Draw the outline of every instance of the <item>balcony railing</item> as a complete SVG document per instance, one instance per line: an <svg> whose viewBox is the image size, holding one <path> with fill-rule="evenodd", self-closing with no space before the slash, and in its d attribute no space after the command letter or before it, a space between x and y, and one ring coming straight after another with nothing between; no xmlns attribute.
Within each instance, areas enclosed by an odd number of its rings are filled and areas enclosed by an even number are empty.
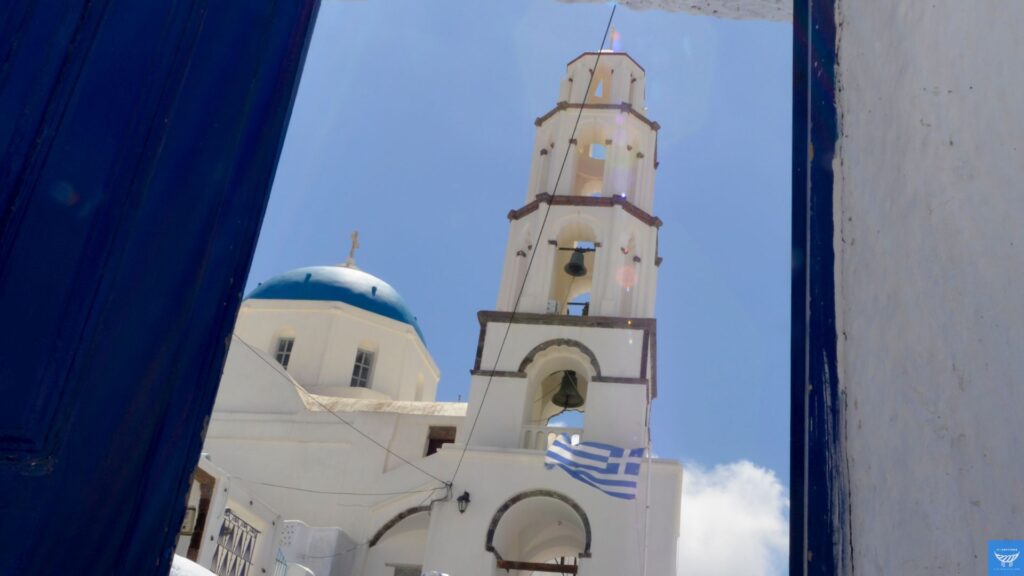
<svg viewBox="0 0 1024 576"><path fill-rule="evenodd" d="M552 426L524 426L523 430L522 447L526 449L546 451L556 437L563 434L569 436L572 446L579 443L583 432L583 428L575 428Z"/></svg>

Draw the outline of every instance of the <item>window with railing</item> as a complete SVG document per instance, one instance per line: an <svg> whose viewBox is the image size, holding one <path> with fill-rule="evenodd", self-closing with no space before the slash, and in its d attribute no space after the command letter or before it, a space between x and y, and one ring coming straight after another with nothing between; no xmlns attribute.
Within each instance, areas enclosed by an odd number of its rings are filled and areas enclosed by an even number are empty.
<svg viewBox="0 0 1024 576"><path fill-rule="evenodd" d="M219 576L249 576L252 564L259 532L251 525L227 509L225 515L213 561L212 571Z"/></svg>

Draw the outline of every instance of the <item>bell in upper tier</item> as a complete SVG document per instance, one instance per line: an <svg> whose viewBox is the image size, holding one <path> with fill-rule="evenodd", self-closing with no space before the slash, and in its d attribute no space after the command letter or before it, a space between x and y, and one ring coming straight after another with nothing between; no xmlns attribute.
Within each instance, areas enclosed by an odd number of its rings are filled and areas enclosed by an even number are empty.
<svg viewBox="0 0 1024 576"><path fill-rule="evenodd" d="M584 399L579 392L576 384L577 380L575 371L569 370L563 372L559 388L552 397L552 401L555 405L565 409L572 409L580 407L584 404Z"/></svg>
<svg viewBox="0 0 1024 576"><path fill-rule="evenodd" d="M565 265L564 270L567 274L573 277L581 277L587 275L587 270L584 261L584 252L579 250L574 250L571 255L569 262Z"/></svg>

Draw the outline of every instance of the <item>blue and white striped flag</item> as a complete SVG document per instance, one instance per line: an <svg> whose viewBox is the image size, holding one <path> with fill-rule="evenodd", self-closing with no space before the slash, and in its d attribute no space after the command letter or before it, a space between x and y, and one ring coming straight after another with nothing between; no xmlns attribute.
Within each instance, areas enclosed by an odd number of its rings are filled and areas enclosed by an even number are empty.
<svg viewBox="0 0 1024 576"><path fill-rule="evenodd" d="M574 478L597 489L613 497L630 500L635 499L641 462L644 455L644 447L629 450L606 444L591 442L582 442L573 446L568 436L560 434L548 448L545 457L545 467L549 469L557 466Z"/></svg>

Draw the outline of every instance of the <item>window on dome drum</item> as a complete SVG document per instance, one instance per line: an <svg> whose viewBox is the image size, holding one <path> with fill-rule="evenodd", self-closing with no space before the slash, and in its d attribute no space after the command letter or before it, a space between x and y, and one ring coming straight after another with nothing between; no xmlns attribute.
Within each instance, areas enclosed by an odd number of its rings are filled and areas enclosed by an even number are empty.
<svg viewBox="0 0 1024 576"><path fill-rule="evenodd" d="M425 456L429 456L437 452L445 444L454 442L456 434L456 427L452 426L431 426L429 429Z"/></svg>
<svg viewBox="0 0 1024 576"><path fill-rule="evenodd" d="M361 387L365 388L369 387L374 359L374 352L362 349L358 349L357 352L352 374L351 387Z"/></svg>
<svg viewBox="0 0 1024 576"><path fill-rule="evenodd" d="M285 370L287 370L294 345L295 337L282 337L278 339L275 358Z"/></svg>

